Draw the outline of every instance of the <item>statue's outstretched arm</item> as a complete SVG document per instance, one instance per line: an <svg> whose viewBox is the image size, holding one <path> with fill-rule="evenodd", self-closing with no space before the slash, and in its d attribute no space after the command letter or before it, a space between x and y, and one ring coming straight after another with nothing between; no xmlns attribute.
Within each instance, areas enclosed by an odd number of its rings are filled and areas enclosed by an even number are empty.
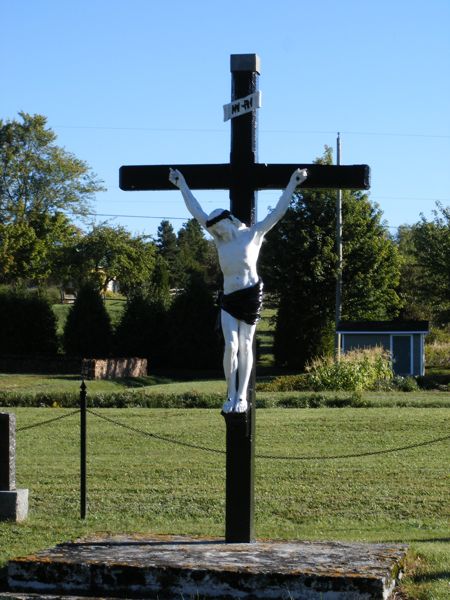
<svg viewBox="0 0 450 600"><path fill-rule="evenodd" d="M191 214L202 226L206 228L206 223L208 216L203 210L189 188L181 172L176 169L169 169L169 179L175 186L179 188L183 196L187 209Z"/></svg>
<svg viewBox="0 0 450 600"><path fill-rule="evenodd" d="M293 194L296 188L307 179L307 169L297 169L291 176L289 182L278 201L275 207L264 219L254 225L255 230L262 234L267 233L285 214L289 206Z"/></svg>

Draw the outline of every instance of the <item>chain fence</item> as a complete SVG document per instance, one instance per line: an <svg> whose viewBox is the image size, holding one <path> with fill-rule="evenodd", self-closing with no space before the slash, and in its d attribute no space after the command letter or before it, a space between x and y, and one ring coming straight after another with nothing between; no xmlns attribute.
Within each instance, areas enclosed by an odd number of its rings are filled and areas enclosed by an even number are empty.
<svg viewBox="0 0 450 600"><path fill-rule="evenodd" d="M32 429L58 422L78 414L80 415L80 518L85 519L87 515L87 418L88 414L109 424L121 428L138 435L164 443L223 456L227 456L227 479L230 467L228 463L230 459L225 450L178 439L136 427L91 409L87 407L87 395L86 386L83 380L80 389L80 407L68 413L33 423L16 429L17 432L25 432ZM431 439L390 448L361 452L327 455L291 455L261 454L255 453L255 459L262 460L287 461L323 461L353 459L390 454L442 443L450 439L450 434ZM227 491L227 505L232 503ZM237 464L234 469L240 470L241 465ZM230 450L228 439L227 433L227 449ZM231 449L231 454L235 454L235 450Z"/></svg>
<svg viewBox="0 0 450 600"><path fill-rule="evenodd" d="M329 460L350 459L389 454L408 450L432 445L444 442L450 439L450 433L449 435L391 448L363 452L331 455L295 455L255 454L255 459L288 461ZM218 448L214 448L177 439L141 429L124 423L105 415L99 413L91 409L87 409L87 412L93 416L116 426L127 430L139 435L175 445L205 452L222 455L226 455L226 451ZM18 433L56 422L70 417L80 413L80 408L67 414L41 421L15 429Z"/></svg>
<svg viewBox="0 0 450 600"><path fill-rule="evenodd" d="M161 441L189 448L217 454L226 454L225 450L216 449L192 443L174 439L166 436L149 432L120 422L116 420L88 409L87 412L98 418L135 433Z"/></svg>
<svg viewBox="0 0 450 600"><path fill-rule="evenodd" d="M76 414L80 413L80 409L78 409L66 414L56 417L25 426L17 428L16 429L17 432L27 431L28 430L42 426L62 420L72 416Z"/></svg>
<svg viewBox="0 0 450 600"><path fill-rule="evenodd" d="M289 461L328 460L346 459L380 455L393 453L430 445L442 442L450 439L450 434L448 435L416 443L393 448L351 454L333 455L285 455L255 454L255 458L260 459ZM88 409L87 412L99 418L138 434L173 444L212 453L225 455L227 451L183 441L153 433L122 423L116 420Z"/></svg>

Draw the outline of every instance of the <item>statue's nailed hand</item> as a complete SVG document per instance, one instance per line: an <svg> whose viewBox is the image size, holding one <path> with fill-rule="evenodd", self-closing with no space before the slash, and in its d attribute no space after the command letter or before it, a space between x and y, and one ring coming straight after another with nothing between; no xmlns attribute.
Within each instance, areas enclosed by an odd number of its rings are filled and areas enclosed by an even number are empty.
<svg viewBox="0 0 450 600"><path fill-rule="evenodd" d="M300 185L306 180L308 175L307 170L308 169L298 169L292 174L291 178L291 182L294 183L296 187Z"/></svg>
<svg viewBox="0 0 450 600"><path fill-rule="evenodd" d="M180 188L183 183L185 183L184 177L183 176L179 170L170 168L169 171L169 181L175 185L176 187Z"/></svg>

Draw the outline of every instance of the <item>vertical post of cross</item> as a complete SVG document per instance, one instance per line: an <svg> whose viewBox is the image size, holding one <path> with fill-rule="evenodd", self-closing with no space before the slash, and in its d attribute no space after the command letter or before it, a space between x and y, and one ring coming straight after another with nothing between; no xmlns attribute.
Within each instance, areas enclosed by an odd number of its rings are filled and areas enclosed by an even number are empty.
<svg viewBox="0 0 450 600"><path fill-rule="evenodd" d="M13 520L17 522L22 521L27 518L28 510L28 489L16 489L15 469L16 459L16 418L14 414L8 413L0 413L0 520Z"/></svg>
<svg viewBox="0 0 450 600"><path fill-rule="evenodd" d="M255 190L254 173L254 166L257 162L257 126L258 110L253 110L231 119L231 142L230 159L231 173L230 198L230 211L235 216L250 227L256 220L256 202L257 194ZM233 102L257 92L260 67L260 58L255 54L240 54L230 56L230 69L232 74L231 101Z"/></svg>
<svg viewBox="0 0 450 600"><path fill-rule="evenodd" d="M225 538L227 543L248 543L254 541L254 451L255 417L255 365L252 374L248 389L248 410L246 414L232 413L224 414L226 425L226 515ZM254 110L231 119L231 141L230 164L231 168L230 207L232 214L249 226L256 222L256 194L254 176L254 166L257 161L257 111ZM260 67L257 54L231 55L232 91L232 103L257 92ZM252 356L256 357L256 347L254 343Z"/></svg>

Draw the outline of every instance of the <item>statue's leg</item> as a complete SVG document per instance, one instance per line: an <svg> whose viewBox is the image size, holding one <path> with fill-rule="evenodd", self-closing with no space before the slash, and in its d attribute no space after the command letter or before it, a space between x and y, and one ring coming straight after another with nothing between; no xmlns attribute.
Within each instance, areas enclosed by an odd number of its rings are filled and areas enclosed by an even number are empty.
<svg viewBox="0 0 450 600"><path fill-rule="evenodd" d="M256 325L250 325L241 321L239 323L239 336L238 369L239 377L237 399L234 410L236 412L246 412L248 406L247 401L247 390L252 370L253 362L253 340L256 328Z"/></svg>
<svg viewBox="0 0 450 600"><path fill-rule="evenodd" d="M225 343L223 361L224 372L227 384L227 400L223 406L223 412L230 412L234 410L236 399L236 389L238 366L238 356L239 342L238 333L239 321L222 309L221 316L222 329Z"/></svg>

